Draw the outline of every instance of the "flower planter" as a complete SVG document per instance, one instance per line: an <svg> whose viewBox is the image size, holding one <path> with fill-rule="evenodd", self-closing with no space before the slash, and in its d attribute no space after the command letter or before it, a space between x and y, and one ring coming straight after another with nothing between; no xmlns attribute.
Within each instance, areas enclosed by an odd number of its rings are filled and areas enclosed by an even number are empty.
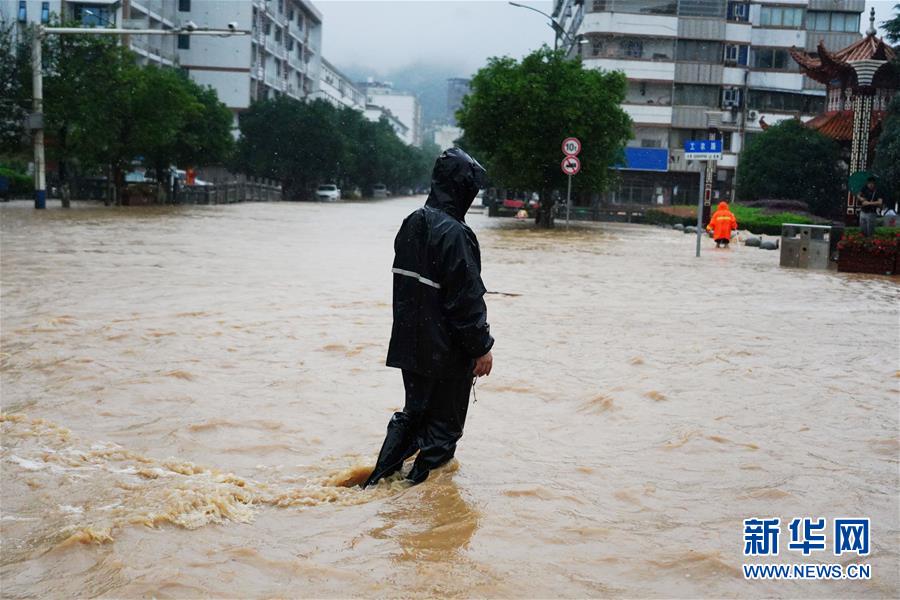
<svg viewBox="0 0 900 600"><path fill-rule="evenodd" d="M886 252L882 251L878 252L856 248L845 247L839 251L838 271L852 273L891 274L898 273L897 264L898 256L896 250Z"/></svg>

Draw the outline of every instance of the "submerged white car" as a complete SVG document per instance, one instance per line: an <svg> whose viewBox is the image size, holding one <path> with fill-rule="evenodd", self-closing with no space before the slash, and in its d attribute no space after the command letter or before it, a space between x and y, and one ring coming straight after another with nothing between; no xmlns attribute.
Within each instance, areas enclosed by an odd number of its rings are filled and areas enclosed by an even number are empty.
<svg viewBox="0 0 900 600"><path fill-rule="evenodd" d="M341 190L334 184L324 184L318 186L315 194L317 200L324 201L336 201L341 199Z"/></svg>

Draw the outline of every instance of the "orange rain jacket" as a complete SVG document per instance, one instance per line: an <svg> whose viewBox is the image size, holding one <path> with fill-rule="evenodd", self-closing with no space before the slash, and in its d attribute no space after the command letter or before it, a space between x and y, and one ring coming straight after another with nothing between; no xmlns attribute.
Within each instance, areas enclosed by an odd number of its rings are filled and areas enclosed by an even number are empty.
<svg viewBox="0 0 900 600"><path fill-rule="evenodd" d="M713 232L713 238L717 240L724 239L730 239L731 235L731 231L737 229L737 222L735 217L728 207L727 203L723 201L719 203L717 211L711 217L706 230Z"/></svg>

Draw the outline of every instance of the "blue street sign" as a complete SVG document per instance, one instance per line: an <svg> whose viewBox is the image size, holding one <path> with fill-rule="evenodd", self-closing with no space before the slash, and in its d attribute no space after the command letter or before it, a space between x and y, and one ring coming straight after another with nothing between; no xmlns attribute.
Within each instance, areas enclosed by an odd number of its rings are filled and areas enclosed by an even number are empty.
<svg viewBox="0 0 900 600"><path fill-rule="evenodd" d="M613 168L628 170L661 171L662 172L668 171L669 154L668 149L628 147L624 149L625 164L616 164Z"/></svg>
<svg viewBox="0 0 900 600"><path fill-rule="evenodd" d="M722 140L688 140L684 142L684 150L688 153L711 153L716 154L722 152Z"/></svg>

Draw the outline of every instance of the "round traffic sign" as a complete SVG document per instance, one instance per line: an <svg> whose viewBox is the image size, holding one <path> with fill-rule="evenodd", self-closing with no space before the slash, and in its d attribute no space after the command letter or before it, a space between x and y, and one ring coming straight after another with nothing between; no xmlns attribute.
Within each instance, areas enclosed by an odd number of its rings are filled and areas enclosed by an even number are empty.
<svg viewBox="0 0 900 600"><path fill-rule="evenodd" d="M561 164L562 172L568 175L573 175L577 174L580 170L581 166L580 160L575 156L566 156L563 160Z"/></svg>
<svg viewBox="0 0 900 600"><path fill-rule="evenodd" d="M563 153L568 156L576 156L580 153L581 149L581 143L578 139L573 137L569 137L564 140L562 146Z"/></svg>

